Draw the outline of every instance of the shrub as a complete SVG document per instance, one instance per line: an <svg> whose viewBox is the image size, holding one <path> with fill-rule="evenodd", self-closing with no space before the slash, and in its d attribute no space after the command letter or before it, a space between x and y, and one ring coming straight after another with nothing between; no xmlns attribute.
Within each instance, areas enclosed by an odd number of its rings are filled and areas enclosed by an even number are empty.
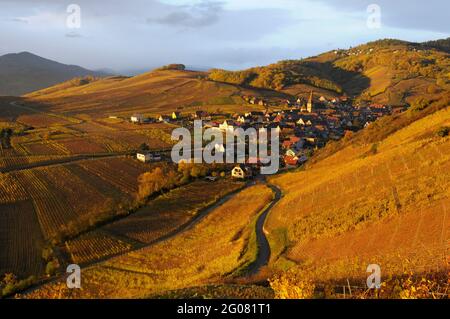
<svg viewBox="0 0 450 319"><path fill-rule="evenodd" d="M313 298L315 286L313 282L301 276L297 273L291 272L288 271L269 280L270 286L274 290L276 299L309 299Z"/></svg>
<svg viewBox="0 0 450 319"><path fill-rule="evenodd" d="M450 129L449 127L442 127L438 130L437 135L440 137L445 137L449 135Z"/></svg>
<svg viewBox="0 0 450 319"><path fill-rule="evenodd" d="M46 266L46 270L45 271L48 276L52 276L55 275L58 270L60 266L60 265L57 259L55 258L52 259L52 260L48 262Z"/></svg>

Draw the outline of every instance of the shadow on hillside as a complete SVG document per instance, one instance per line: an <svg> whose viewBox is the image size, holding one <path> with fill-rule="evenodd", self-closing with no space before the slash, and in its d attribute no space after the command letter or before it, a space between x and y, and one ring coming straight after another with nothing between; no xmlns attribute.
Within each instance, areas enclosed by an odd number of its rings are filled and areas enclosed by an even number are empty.
<svg viewBox="0 0 450 319"><path fill-rule="evenodd" d="M336 83L342 87L345 93L351 96L358 96L362 94L365 90L369 88L371 84L371 79L362 74L362 66L357 65L353 71L347 70L336 66L330 62L326 62L308 61L303 63L304 66L317 71L317 74L321 75L324 78L332 81Z"/></svg>
<svg viewBox="0 0 450 319"><path fill-rule="evenodd" d="M0 121L9 122L17 122L21 116L27 115L42 114L51 113L51 105L43 102L34 101L24 97L4 96L0 96Z"/></svg>

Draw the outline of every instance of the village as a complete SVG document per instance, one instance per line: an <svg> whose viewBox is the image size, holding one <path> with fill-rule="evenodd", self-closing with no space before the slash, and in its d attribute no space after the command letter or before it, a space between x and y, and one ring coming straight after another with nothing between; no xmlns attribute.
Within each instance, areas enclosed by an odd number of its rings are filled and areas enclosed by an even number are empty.
<svg viewBox="0 0 450 319"><path fill-rule="evenodd" d="M282 104L274 107L262 99L246 96L242 97L247 103L263 107L266 111L254 111L243 113L228 114L224 113L209 113L203 110L199 110L187 115L177 111L169 115L161 115L156 118L146 118L138 114L131 116L130 121L138 125L159 122L170 123L193 130L195 120L202 120L203 128L216 128L224 133L240 128L244 129L253 128L260 132L266 132L272 129L276 130L280 137L280 168L285 169L295 168L307 162L316 150L325 146L328 141L339 140L351 132L355 132L369 125L380 117L391 114L394 110L389 106L379 104L359 105L355 107L349 97L343 96L338 98L328 99L323 96L318 97L311 91L307 99L300 97L295 101L287 100ZM232 172L233 177L243 179L253 175L256 167L262 165L261 159L246 158L245 163L235 167ZM138 160L145 162L160 161L162 155L143 150L137 154ZM216 151L227 152L223 145L216 147Z"/></svg>

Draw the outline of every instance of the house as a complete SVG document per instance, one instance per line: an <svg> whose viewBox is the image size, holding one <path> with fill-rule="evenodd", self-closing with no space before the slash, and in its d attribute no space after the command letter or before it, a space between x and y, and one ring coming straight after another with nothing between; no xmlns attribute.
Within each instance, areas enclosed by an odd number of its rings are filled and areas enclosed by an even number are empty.
<svg viewBox="0 0 450 319"><path fill-rule="evenodd" d="M136 114L132 116L131 117L131 122L134 123L142 123L144 119L142 115L140 114Z"/></svg>
<svg viewBox="0 0 450 319"><path fill-rule="evenodd" d="M230 131L234 131L234 126L232 122L233 121L227 120L226 120L221 124L219 125L219 129L224 132Z"/></svg>
<svg viewBox="0 0 450 319"><path fill-rule="evenodd" d="M292 157L296 157L296 152L294 150L290 149L289 148L286 152L286 156Z"/></svg>
<svg viewBox="0 0 450 319"><path fill-rule="evenodd" d="M177 120L181 119L181 113L179 112L173 112L171 116L172 120Z"/></svg>
<svg viewBox="0 0 450 319"><path fill-rule="evenodd" d="M208 121L212 120L211 119L211 117L208 112L204 111L196 111L194 115L195 118L198 119Z"/></svg>
<svg viewBox="0 0 450 319"><path fill-rule="evenodd" d="M238 116L237 121L238 123L245 124L250 122L250 119L247 117L242 116Z"/></svg>
<svg viewBox="0 0 450 319"><path fill-rule="evenodd" d="M245 166L246 165L238 165L234 167L231 173L232 177L238 179L244 179L248 178L252 176L252 172L250 168Z"/></svg>
<svg viewBox="0 0 450 319"><path fill-rule="evenodd" d="M166 115L161 115L158 117L158 121L161 122L166 122L166 123L170 121L171 119L171 117Z"/></svg>
<svg viewBox="0 0 450 319"><path fill-rule="evenodd" d="M160 154L154 154L150 152L138 152L136 156L138 160L144 163L155 162L161 161L161 159L162 159Z"/></svg>
<svg viewBox="0 0 450 319"><path fill-rule="evenodd" d="M291 156L288 155L284 156L284 161L287 166L297 166L298 164L298 160L299 160L297 156Z"/></svg>

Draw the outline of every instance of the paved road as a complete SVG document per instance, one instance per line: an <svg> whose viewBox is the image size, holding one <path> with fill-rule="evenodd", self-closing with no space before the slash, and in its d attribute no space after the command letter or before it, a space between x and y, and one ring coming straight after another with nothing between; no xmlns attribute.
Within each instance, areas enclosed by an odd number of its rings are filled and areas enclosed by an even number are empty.
<svg viewBox="0 0 450 319"><path fill-rule="evenodd" d="M256 223L256 231L258 251L257 257L255 261L248 267L246 275L251 276L257 274L261 268L267 265L270 259L271 252L269 243L267 239L264 227L267 217L270 212L274 206L282 197L282 193L280 189L275 185L266 183L268 187L270 187L274 193L275 196L273 200L270 205L266 207L259 217Z"/></svg>

